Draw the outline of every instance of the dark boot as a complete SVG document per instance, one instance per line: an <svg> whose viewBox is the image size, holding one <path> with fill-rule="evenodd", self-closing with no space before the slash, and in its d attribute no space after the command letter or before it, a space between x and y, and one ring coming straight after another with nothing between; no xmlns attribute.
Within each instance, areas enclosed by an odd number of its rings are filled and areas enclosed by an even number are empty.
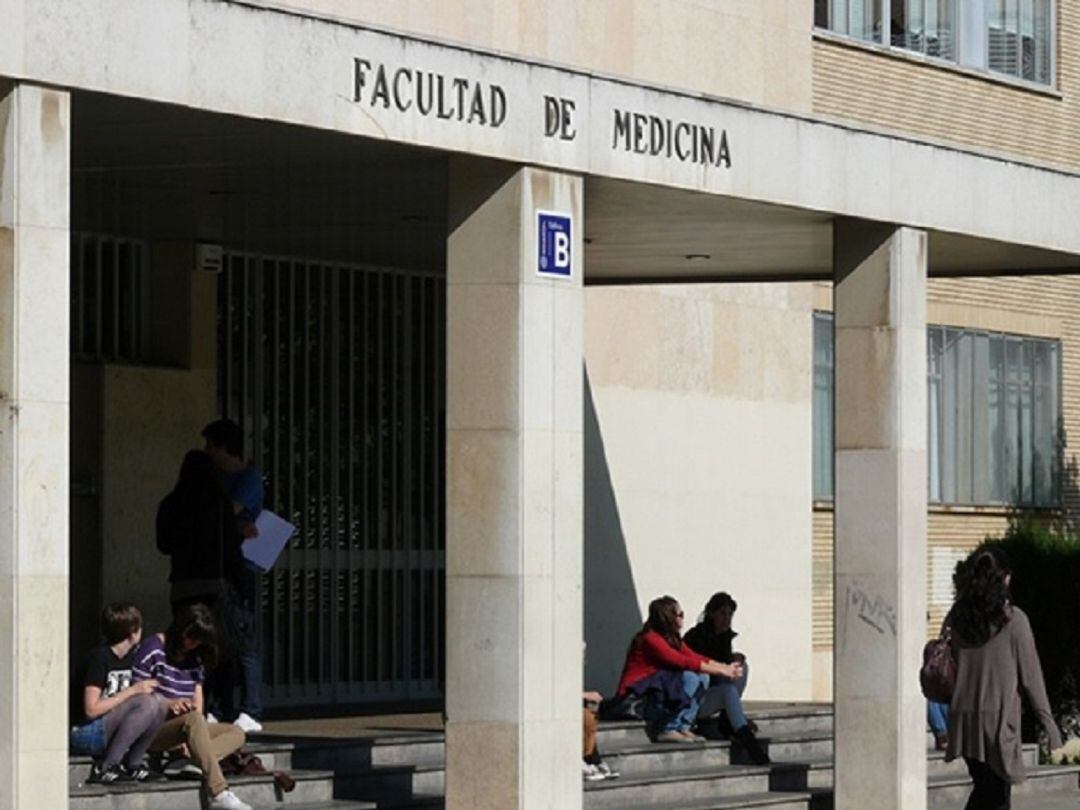
<svg viewBox="0 0 1080 810"><path fill-rule="evenodd" d="M735 732L734 739L739 743L750 759L756 765L769 765L771 761L768 755L748 726L744 726Z"/></svg>
<svg viewBox="0 0 1080 810"><path fill-rule="evenodd" d="M723 740L728 738L728 735L722 733L718 717L714 716L699 719L695 728L696 733L708 740Z"/></svg>

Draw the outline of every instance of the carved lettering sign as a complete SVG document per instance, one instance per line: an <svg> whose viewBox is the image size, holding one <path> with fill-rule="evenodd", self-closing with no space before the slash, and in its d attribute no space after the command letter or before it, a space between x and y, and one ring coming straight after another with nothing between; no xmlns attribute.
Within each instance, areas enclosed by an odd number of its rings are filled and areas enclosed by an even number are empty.
<svg viewBox="0 0 1080 810"><path fill-rule="evenodd" d="M462 76L455 76L413 66L389 65L362 57L353 57L353 102L366 108L448 121L468 126L499 128L518 110L512 108L505 88L500 83ZM733 164L727 129L697 122L615 107L611 112L610 150L729 170ZM520 108L533 102L541 107L542 137L565 142L576 141L581 128L577 119L579 104L576 99L546 94L534 100L514 97L512 103Z"/></svg>

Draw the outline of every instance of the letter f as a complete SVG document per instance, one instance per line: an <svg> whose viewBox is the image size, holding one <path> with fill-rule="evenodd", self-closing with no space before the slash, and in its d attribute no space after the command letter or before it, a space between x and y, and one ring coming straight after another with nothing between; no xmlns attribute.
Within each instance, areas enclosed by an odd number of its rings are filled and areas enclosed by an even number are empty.
<svg viewBox="0 0 1080 810"><path fill-rule="evenodd" d="M365 85L365 74L371 67L371 63L367 60L359 58L354 58L354 102L360 102L362 99L362 89Z"/></svg>

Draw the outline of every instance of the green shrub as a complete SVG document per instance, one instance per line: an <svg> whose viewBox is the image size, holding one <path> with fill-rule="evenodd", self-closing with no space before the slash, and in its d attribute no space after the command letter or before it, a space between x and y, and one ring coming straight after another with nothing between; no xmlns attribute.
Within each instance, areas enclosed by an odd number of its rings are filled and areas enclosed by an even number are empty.
<svg viewBox="0 0 1080 810"><path fill-rule="evenodd" d="M995 545L1003 549L1009 558L1012 570L1011 589L1014 603L1023 609L1029 616L1041 662L1051 707L1059 723L1066 731L1077 733L1080 714L1080 622L1076 619L1080 604L1080 536L1052 529L1030 520L1018 520L1013 522L1003 538L987 538L982 546ZM1025 737L1030 738L1033 731L1032 718L1025 716Z"/></svg>

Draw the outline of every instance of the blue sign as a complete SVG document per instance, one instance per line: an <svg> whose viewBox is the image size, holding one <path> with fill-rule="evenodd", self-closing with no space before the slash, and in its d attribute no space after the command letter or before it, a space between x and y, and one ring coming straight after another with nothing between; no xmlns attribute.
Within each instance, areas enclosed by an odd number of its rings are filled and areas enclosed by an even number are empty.
<svg viewBox="0 0 1080 810"><path fill-rule="evenodd" d="M543 276L569 279L571 277L572 263L571 235L572 219L567 215L545 212L538 212L538 273Z"/></svg>

